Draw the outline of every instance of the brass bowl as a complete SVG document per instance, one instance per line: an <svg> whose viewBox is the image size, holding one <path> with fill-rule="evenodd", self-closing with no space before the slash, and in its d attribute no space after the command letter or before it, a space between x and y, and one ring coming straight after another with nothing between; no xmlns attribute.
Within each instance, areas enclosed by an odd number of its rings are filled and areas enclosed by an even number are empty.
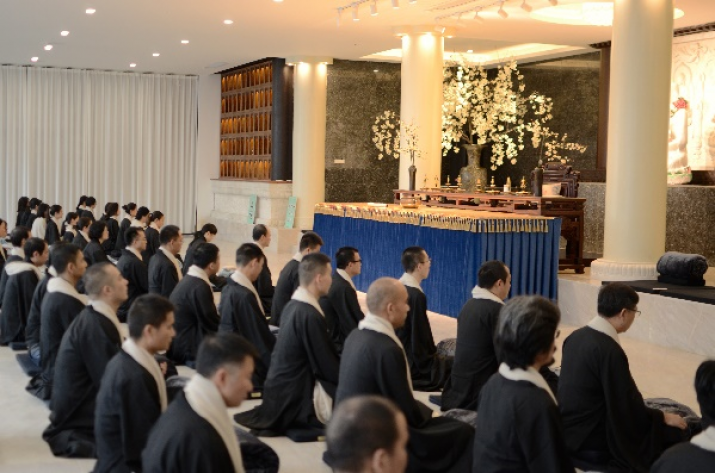
<svg viewBox="0 0 715 473"><path fill-rule="evenodd" d="M415 209L419 208L421 204L419 199L411 198L402 198L400 201L400 206L405 209Z"/></svg>

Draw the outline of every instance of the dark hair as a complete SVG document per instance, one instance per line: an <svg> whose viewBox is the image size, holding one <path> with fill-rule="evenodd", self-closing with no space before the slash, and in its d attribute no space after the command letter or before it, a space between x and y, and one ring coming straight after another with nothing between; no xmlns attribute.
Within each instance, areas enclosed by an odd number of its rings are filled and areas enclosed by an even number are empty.
<svg viewBox="0 0 715 473"><path fill-rule="evenodd" d="M258 241L261 237L266 236L268 232L268 228L263 224L258 224L254 226L252 233L252 237L254 241Z"/></svg>
<svg viewBox="0 0 715 473"><path fill-rule="evenodd" d="M35 208L38 206L42 203L41 199L39 199L35 197L34 197L30 199L30 204L29 204L31 209Z"/></svg>
<svg viewBox="0 0 715 473"><path fill-rule="evenodd" d="M213 224L209 223L203 225L201 229L193 233L195 239L198 238L203 238L206 232L216 235L218 231L217 227Z"/></svg>
<svg viewBox="0 0 715 473"><path fill-rule="evenodd" d="M482 288L489 289L493 287L500 280L506 283L508 276L507 266L503 262L496 260L490 260L483 263L478 272L478 286Z"/></svg>
<svg viewBox="0 0 715 473"><path fill-rule="evenodd" d="M397 420L400 411L394 403L386 398L372 395L352 397L339 404L333 413L327 426L326 435L326 461L334 471L359 472L363 470L365 465L377 450L382 449L393 452L399 438L399 430Z"/></svg>
<svg viewBox="0 0 715 473"><path fill-rule="evenodd" d="M89 227L92 223L91 219L88 217L81 217L78 221L76 228L81 231L83 229Z"/></svg>
<svg viewBox="0 0 715 473"><path fill-rule="evenodd" d="M105 206L105 220L107 220L118 213L119 208L119 204L115 202L108 202Z"/></svg>
<svg viewBox="0 0 715 473"><path fill-rule="evenodd" d="M219 249L215 244L203 242L198 244L195 249L193 255L193 264L202 269L207 268L211 263L216 262L219 256Z"/></svg>
<svg viewBox="0 0 715 473"><path fill-rule="evenodd" d="M25 196L23 196L18 199L17 210L18 214L26 211L29 205L29 198Z"/></svg>
<svg viewBox="0 0 715 473"><path fill-rule="evenodd" d="M70 263L76 263L78 255L81 254L80 248L73 244L61 241L54 244L50 252L50 263L57 273L58 274L64 273Z"/></svg>
<svg viewBox="0 0 715 473"><path fill-rule="evenodd" d="M129 227L125 232L125 241L127 246L131 246L134 243L140 232L143 234L145 230L140 227Z"/></svg>
<svg viewBox="0 0 715 473"><path fill-rule="evenodd" d="M144 217L150 214L150 210L146 207L144 206L140 206L142 207L139 207L135 216L135 220L140 220Z"/></svg>
<svg viewBox="0 0 715 473"><path fill-rule="evenodd" d="M12 246L17 247L21 247L24 243L22 242L31 237L31 231L28 227L24 226L16 226L12 231L10 235L10 239Z"/></svg>
<svg viewBox="0 0 715 473"><path fill-rule="evenodd" d="M161 229L159 237L160 243L163 245L170 243L173 240L177 238L181 235L180 227L173 225L166 225Z"/></svg>
<svg viewBox="0 0 715 473"><path fill-rule="evenodd" d="M69 224L71 221L79 216L78 213L74 212L68 212L65 217L65 222Z"/></svg>
<svg viewBox="0 0 715 473"><path fill-rule="evenodd" d="M265 259L265 255L259 246L253 243L245 243L238 248L236 252L236 264L241 267L245 266L254 260L259 259Z"/></svg>
<svg viewBox="0 0 715 473"><path fill-rule="evenodd" d="M697 399L701 409L703 428L706 428L715 424L715 360L705 360L697 369L695 377L695 388Z"/></svg>
<svg viewBox="0 0 715 473"><path fill-rule="evenodd" d="M102 236L107 226L106 222L102 221L96 221L90 225L88 233L90 240L99 240Z"/></svg>
<svg viewBox="0 0 715 473"><path fill-rule="evenodd" d="M554 340L556 330L560 321L560 312L557 306L540 296L522 296L511 299L500 311L494 341L498 359L506 364L511 368L520 368L525 369L533 364L537 356L549 350Z"/></svg>
<svg viewBox="0 0 715 473"><path fill-rule="evenodd" d="M348 263L354 262L355 256L358 252L357 248L351 247L341 247L337 252L335 256L336 266L339 269L344 269L350 264Z"/></svg>
<svg viewBox="0 0 715 473"><path fill-rule="evenodd" d="M85 205L88 207L90 207L94 205L96 205L97 201L95 197L92 196L88 196L90 197L87 197Z"/></svg>
<svg viewBox="0 0 715 473"><path fill-rule="evenodd" d="M132 304L129 310L127 321L130 338L137 340L141 339L144 327L148 325L158 328L165 322L169 313L175 311L174 304L164 297L157 294L145 294L138 297Z"/></svg>
<svg viewBox="0 0 715 473"><path fill-rule="evenodd" d="M301 286L310 284L318 274L323 274L326 266L330 267L331 260L327 255L320 253L311 253L303 257L299 265L299 281Z"/></svg>
<svg viewBox="0 0 715 473"><path fill-rule="evenodd" d="M155 210L149 214L149 223L150 223L156 220L160 220L164 215L161 211Z"/></svg>
<svg viewBox="0 0 715 473"><path fill-rule="evenodd" d="M32 255L36 252L42 254L47 246L47 244L44 239L33 237L27 240L24 245L25 261L30 263Z"/></svg>
<svg viewBox="0 0 715 473"><path fill-rule="evenodd" d="M90 296L96 296L100 294L102 290L102 288L111 284L111 275L107 273L107 268L114 267L112 263L108 262L99 262L101 263L96 263L88 267L83 277L83 280L85 288L85 292Z"/></svg>
<svg viewBox="0 0 715 473"><path fill-rule="evenodd" d="M79 199L79 204L78 202L77 208L81 207L81 206L86 204L87 198L87 196L86 195L82 195Z"/></svg>
<svg viewBox="0 0 715 473"><path fill-rule="evenodd" d="M220 332L216 334L204 337L199 347L196 362L196 372L205 378L210 378L223 366L229 364L235 364L242 365L248 356L257 360L259 355L257 351L251 343L243 337L237 334L229 332Z"/></svg>
<svg viewBox="0 0 715 473"><path fill-rule="evenodd" d="M38 218L42 218L47 219L49 218L49 211L50 207L49 205L45 203L41 203L38 207L37 214Z"/></svg>
<svg viewBox="0 0 715 473"><path fill-rule="evenodd" d="M402 254L401 259L401 263L406 273L411 273L416 270L417 266L422 262L422 256L425 251L422 247L417 246L413 246L405 249Z"/></svg>
<svg viewBox="0 0 715 473"><path fill-rule="evenodd" d="M54 205L49 208L49 212L50 216L55 216L58 212L62 211L62 206L57 204Z"/></svg>
<svg viewBox="0 0 715 473"><path fill-rule="evenodd" d="M600 288L598 295L597 310L598 314L604 317L609 318L617 315L624 309L634 310L639 301L639 297L635 290L625 284L616 282L605 285Z"/></svg>
<svg viewBox="0 0 715 473"><path fill-rule="evenodd" d="M122 206L122 209L128 214L137 208L137 204L133 202L131 202L127 204Z"/></svg>
<svg viewBox="0 0 715 473"><path fill-rule="evenodd" d="M300 240L299 249L301 252L308 248L312 249L325 245L322 239L316 232L309 231L304 233Z"/></svg>
<svg viewBox="0 0 715 473"><path fill-rule="evenodd" d="M0 225L1 227L3 223L7 225L7 222L4 220L0 218Z"/></svg>

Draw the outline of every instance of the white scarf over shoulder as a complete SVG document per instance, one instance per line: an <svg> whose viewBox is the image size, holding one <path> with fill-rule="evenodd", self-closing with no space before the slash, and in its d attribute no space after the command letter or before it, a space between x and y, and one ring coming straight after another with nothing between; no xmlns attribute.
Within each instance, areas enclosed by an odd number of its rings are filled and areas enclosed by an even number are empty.
<svg viewBox="0 0 715 473"><path fill-rule="evenodd" d="M547 392L554 402L556 404L558 404L556 399L548 384L538 371L532 367L529 367L525 370L518 368L511 369L506 363L501 363L499 367L499 374L506 379L513 381L527 381Z"/></svg>
<svg viewBox="0 0 715 473"><path fill-rule="evenodd" d="M191 265L187 272L187 276L191 276L203 280L211 289L212 287L209 277L205 271L196 265Z"/></svg>
<svg viewBox="0 0 715 473"><path fill-rule="evenodd" d="M74 298L82 303L82 304L87 305L89 302L87 296L80 294L72 284L60 277L54 277L48 281L47 288L47 293L61 293ZM51 271L54 271L54 268L51 268Z"/></svg>
<svg viewBox="0 0 715 473"><path fill-rule="evenodd" d="M265 312L262 303L255 287L247 277L237 268L231 275L231 279L239 285L242 286L252 292L255 297L262 314L265 316Z"/></svg>
<svg viewBox="0 0 715 473"><path fill-rule="evenodd" d="M691 439L691 443L703 449L707 450L711 452L715 452L715 426L710 426L705 430Z"/></svg>
<svg viewBox="0 0 715 473"><path fill-rule="evenodd" d="M122 341L125 337L125 334L115 312L108 304L103 301L90 299L89 305L91 305L95 310L108 319L113 323Z"/></svg>
<svg viewBox="0 0 715 473"><path fill-rule="evenodd" d="M165 380L157 361L148 351L141 347L130 337L122 344L122 349L142 367L149 372L156 382L158 394L160 399L161 411L164 412L167 407L167 393Z"/></svg>
<svg viewBox="0 0 715 473"><path fill-rule="evenodd" d="M400 278L399 280L403 285L417 289L421 292L424 292L416 278L410 274L406 273L404 273Z"/></svg>
<svg viewBox="0 0 715 473"><path fill-rule="evenodd" d="M8 276L12 276L23 272L30 271L34 271L39 281L44 277L42 270L33 264L23 261L14 261L7 264L4 269Z"/></svg>
<svg viewBox="0 0 715 473"><path fill-rule="evenodd" d="M339 275L350 284L354 291L355 289L356 291L356 287L348 273L343 269L338 268L336 271L338 275Z"/></svg>
<svg viewBox="0 0 715 473"><path fill-rule="evenodd" d="M610 337L620 345L620 342L618 334L615 328L606 320L600 316L595 316L587 325L587 326Z"/></svg>
<svg viewBox="0 0 715 473"><path fill-rule="evenodd" d="M410 390L413 390L413 387L411 378L409 364L404 349L404 347L399 338L398 338L392 325L388 320L368 312L363 319L359 322L358 327L359 330L371 330L386 335L398 345L402 351L405 358L405 369Z"/></svg>
<svg viewBox="0 0 715 473"><path fill-rule="evenodd" d="M234 468L235 473L243 473L244 470L241 453L235 432L233 422L227 411L227 407L218 389L213 382L196 373L184 389L187 401L192 409L201 417L211 424L211 425L220 436L230 455Z"/></svg>
<svg viewBox="0 0 715 473"><path fill-rule="evenodd" d="M167 257L174 265L177 271L179 282L183 277L182 273L182 269L181 265L175 255L173 254L164 247L160 246L159 250L163 252Z"/></svg>
<svg viewBox="0 0 715 473"><path fill-rule="evenodd" d="M291 299L306 303L313 307L324 317L326 317L316 298L306 289L302 287L298 287L295 291L291 298Z"/></svg>
<svg viewBox="0 0 715 473"><path fill-rule="evenodd" d="M475 286L472 292L472 297L475 299L490 300L498 303L504 306L504 301L488 290L479 286Z"/></svg>
<svg viewBox="0 0 715 473"><path fill-rule="evenodd" d="M140 252L135 248L131 246L126 246L126 250L132 253L141 261L143 261L143 258Z"/></svg>

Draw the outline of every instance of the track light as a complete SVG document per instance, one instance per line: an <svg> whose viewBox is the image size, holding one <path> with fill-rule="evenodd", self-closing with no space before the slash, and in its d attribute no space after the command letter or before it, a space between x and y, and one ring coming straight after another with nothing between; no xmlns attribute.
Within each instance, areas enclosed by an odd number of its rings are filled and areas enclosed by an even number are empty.
<svg viewBox="0 0 715 473"><path fill-rule="evenodd" d="M341 23L341 15L343 10L342 8L338 8L337 11L337 15L336 19L337 27L339 27Z"/></svg>
<svg viewBox="0 0 715 473"><path fill-rule="evenodd" d="M409 0L409 4L416 4L417 2L417 0Z"/></svg>
<svg viewBox="0 0 715 473"><path fill-rule="evenodd" d="M356 22L360 20L360 19L358 16L358 12L359 4L355 4L353 6L352 15L352 19Z"/></svg>
<svg viewBox="0 0 715 473"><path fill-rule="evenodd" d="M498 15L504 19L508 18L509 15L508 14L503 8L504 4L503 0L500 5L500 7L498 11L497 10Z"/></svg>
<svg viewBox="0 0 715 473"><path fill-rule="evenodd" d="M371 3L370 8L370 12L371 16L376 16L378 15L377 6L377 0L375 0Z"/></svg>
<svg viewBox="0 0 715 473"><path fill-rule="evenodd" d="M532 11L532 7L529 5L528 5L526 0L524 0L522 4L521 5L521 9L528 13L529 13Z"/></svg>
<svg viewBox="0 0 715 473"><path fill-rule="evenodd" d="M480 7L475 10L475 11L473 19L480 23L483 23L484 21L484 20L480 15L482 8Z"/></svg>
<svg viewBox="0 0 715 473"><path fill-rule="evenodd" d="M398 9L399 7L399 0L391 0L392 8L394 9Z"/></svg>

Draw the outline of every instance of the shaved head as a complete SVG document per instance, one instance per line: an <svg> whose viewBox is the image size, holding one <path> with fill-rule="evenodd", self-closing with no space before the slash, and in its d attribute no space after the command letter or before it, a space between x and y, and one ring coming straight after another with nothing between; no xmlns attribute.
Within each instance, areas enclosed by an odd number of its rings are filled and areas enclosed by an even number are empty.
<svg viewBox="0 0 715 473"><path fill-rule="evenodd" d="M402 284L396 279L387 277L383 277L378 279L371 284L367 293L367 305L370 312L376 315L383 314L390 303L394 303L401 299L406 299L406 290Z"/></svg>

